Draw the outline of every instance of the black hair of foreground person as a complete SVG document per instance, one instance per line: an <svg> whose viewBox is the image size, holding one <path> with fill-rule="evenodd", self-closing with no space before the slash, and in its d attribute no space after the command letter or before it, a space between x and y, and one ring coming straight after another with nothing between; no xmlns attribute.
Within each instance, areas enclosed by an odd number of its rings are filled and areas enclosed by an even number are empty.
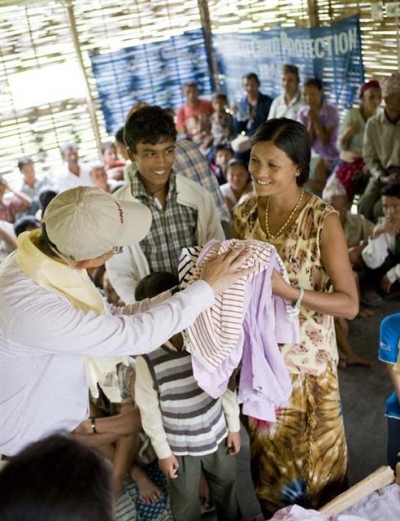
<svg viewBox="0 0 400 521"><path fill-rule="evenodd" d="M0 521L113 521L110 473L105 463L99 455L67 435L53 435L30 445L10 460L0 473Z"/></svg>

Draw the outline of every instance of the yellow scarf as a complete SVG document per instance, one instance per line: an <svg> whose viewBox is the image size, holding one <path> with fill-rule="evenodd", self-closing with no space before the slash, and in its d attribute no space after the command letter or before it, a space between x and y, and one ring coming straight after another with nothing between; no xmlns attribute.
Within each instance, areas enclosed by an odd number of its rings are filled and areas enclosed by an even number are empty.
<svg viewBox="0 0 400 521"><path fill-rule="evenodd" d="M92 282L86 270L76 270L64 263L47 256L36 246L42 230L21 233L18 238L18 248L16 252L16 261L20 269L37 284L49 291L60 294L68 298L74 307L85 312L91 310L100 315L109 313L104 301L101 295ZM116 364L121 363L128 365L127 357L103 357L99 358L87 357L86 362L86 368L88 383L91 392L94 397L98 397L97 383L101 384L104 391L110 401L118 403L121 399L116 372Z"/></svg>

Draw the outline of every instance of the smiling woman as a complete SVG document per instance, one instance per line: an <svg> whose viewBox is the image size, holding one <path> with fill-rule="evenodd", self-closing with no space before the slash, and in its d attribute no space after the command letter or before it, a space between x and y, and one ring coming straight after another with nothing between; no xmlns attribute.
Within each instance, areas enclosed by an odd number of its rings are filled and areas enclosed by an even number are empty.
<svg viewBox="0 0 400 521"><path fill-rule="evenodd" d="M289 405L278 410L276 424L265 424L254 418L248 417L248 430L250 435L253 473L257 495L265 513L269 514L289 504L297 503L313 508L318 508L345 485L347 466L347 449L340 406L336 366L337 360L333 315L351 318L357 313L358 299L341 225L334 209L316 197L302 190L308 178L310 155L310 140L306 127L296 121L281 118L270 120L259 127L253 139L250 166L257 196L243 203L234 213L234 231L237 238L267 241L275 246L285 265L292 285L288 286L282 281L278 294L300 309L300 344L282 344L281 352L291 377L293 390Z"/></svg>

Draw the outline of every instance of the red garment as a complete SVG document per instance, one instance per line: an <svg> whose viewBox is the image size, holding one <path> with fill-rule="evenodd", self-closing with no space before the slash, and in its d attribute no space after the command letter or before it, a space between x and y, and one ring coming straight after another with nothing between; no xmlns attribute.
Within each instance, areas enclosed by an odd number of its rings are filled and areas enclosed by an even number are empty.
<svg viewBox="0 0 400 521"><path fill-rule="evenodd" d="M336 167L335 166L334 172L339 180L341 181L346 191L350 203L353 199L355 194L363 191L357 184L356 179L365 177L366 180L368 178L362 174L363 168L365 165L363 158L359 158L352 162L353 163L348 163L344 161L340 161Z"/></svg>
<svg viewBox="0 0 400 521"><path fill-rule="evenodd" d="M200 99L198 105L195 107L191 107L186 104L182 105L177 111L177 127L180 129L185 129L187 132L186 125L186 121L190 118L201 119L201 116L204 115L209 118L213 112L213 108L211 102L207 100Z"/></svg>
<svg viewBox="0 0 400 521"><path fill-rule="evenodd" d="M0 201L0 220L6 221L12 223L16 221L18 214L24 210L24 206L21 200L15 196L11 198L5 198Z"/></svg>

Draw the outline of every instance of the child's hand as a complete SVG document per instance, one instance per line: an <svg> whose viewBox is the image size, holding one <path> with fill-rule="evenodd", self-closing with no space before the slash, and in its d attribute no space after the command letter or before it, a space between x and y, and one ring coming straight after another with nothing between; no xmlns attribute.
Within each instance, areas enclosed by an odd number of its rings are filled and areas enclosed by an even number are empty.
<svg viewBox="0 0 400 521"><path fill-rule="evenodd" d="M173 454L167 458L161 459L159 459L159 467L162 472L168 477L171 479L175 479L178 477L177 472L178 474L179 464L175 456Z"/></svg>
<svg viewBox="0 0 400 521"><path fill-rule="evenodd" d="M240 432L228 432L227 440L226 445L227 443L228 452L230 455L234 455L238 453L240 450L241 445Z"/></svg>

